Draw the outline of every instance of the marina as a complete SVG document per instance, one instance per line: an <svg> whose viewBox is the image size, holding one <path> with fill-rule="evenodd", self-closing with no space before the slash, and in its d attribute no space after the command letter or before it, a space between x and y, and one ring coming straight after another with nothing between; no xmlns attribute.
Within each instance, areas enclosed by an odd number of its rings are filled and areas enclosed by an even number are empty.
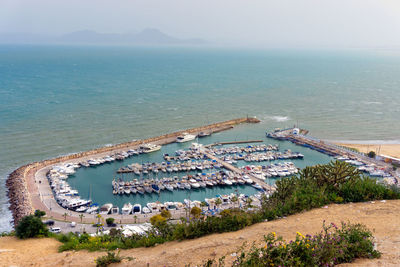
<svg viewBox="0 0 400 267"><path fill-rule="evenodd" d="M255 139L236 140L246 128L240 127L233 129L230 123L216 128L217 135L209 130L207 135L185 142L178 142L177 137L193 131L187 130L162 139L154 138L135 141L133 145L117 145L118 149L105 148L111 151L83 155L69 160L61 161L36 169L36 182L29 185L38 187L40 201L33 204L45 210L55 218L68 211L68 220L77 221L80 214L85 214L83 221L90 222L95 221L95 215L99 213L104 217L112 216L122 223L133 222L132 214L135 221L146 222L152 215L165 209L170 210L174 219L184 216L189 207L200 206L204 213L216 214L222 209L237 205L242 206L250 201L258 205L264 196L268 197L274 190L275 179L297 174L300 169L311 165L328 163L331 159L343 160L355 165L359 164L358 168L390 181L391 177L387 175L386 170L381 170L356 159L340 149L322 151L321 147L314 149L302 139L304 135L294 136L293 129L287 130L284 136L280 131L272 134L281 135L277 138L271 134L260 142L255 138L262 136L259 130L254 132ZM231 130L221 133L222 128ZM47 185L51 193L45 192ZM42 179L45 175L47 182ZM225 141L230 139L235 141ZM225 205L217 204L221 202Z"/></svg>

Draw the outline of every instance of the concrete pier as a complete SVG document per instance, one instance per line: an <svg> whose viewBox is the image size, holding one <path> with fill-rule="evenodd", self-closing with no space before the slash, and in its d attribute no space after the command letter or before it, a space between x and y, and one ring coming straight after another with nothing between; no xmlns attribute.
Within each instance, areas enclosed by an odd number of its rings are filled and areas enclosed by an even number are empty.
<svg viewBox="0 0 400 267"><path fill-rule="evenodd" d="M222 160L217 157L213 156L206 148L203 148L199 150L210 159L214 160L219 163L225 168L239 175L243 175L244 173L245 172L236 167ZM248 176L249 176L249 178L253 180L254 183L258 184L263 187L264 190L271 191L272 189L272 187L265 182L248 173L245 174Z"/></svg>

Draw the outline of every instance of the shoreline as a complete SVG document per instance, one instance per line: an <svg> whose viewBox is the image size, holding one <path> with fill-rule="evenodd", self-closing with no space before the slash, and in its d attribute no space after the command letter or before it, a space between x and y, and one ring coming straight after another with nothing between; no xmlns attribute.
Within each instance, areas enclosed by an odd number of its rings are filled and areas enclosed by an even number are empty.
<svg viewBox="0 0 400 267"><path fill-rule="evenodd" d="M185 132L198 134L199 132L206 131L214 133L231 129L236 125L244 123L260 123L257 118L239 118L183 130L154 137L102 147L86 151L53 158L37 162L33 162L22 166L13 171L8 177L6 182L6 186L8 190L7 195L9 199L10 209L12 213L14 226L18 223L21 218L25 216L33 213L35 209L40 209L46 212L46 217L54 217L59 219L63 219L63 213L54 212L48 208L44 202L45 198L55 200L49 185L47 179L43 179L43 173L45 178L47 171L52 165L57 164L77 161L90 157L104 155L108 153L116 153L125 150L137 147L145 143L153 143L163 145L175 142L176 137ZM67 221L78 221L80 217L76 216L67 216ZM47 186L45 195L41 194L39 187ZM57 204L64 212L68 211ZM93 215L91 221L95 219ZM39 178L39 183L36 182Z"/></svg>
<svg viewBox="0 0 400 267"><path fill-rule="evenodd" d="M341 142L336 141L332 143L334 143L337 145L351 148L356 149L360 152L364 153L368 153L369 151L373 151L378 155L384 155L393 157L398 158L400 158L400 143L398 144L392 143L394 144L382 143L384 144L374 143L376 144L370 143L363 143L351 142L353 143Z"/></svg>

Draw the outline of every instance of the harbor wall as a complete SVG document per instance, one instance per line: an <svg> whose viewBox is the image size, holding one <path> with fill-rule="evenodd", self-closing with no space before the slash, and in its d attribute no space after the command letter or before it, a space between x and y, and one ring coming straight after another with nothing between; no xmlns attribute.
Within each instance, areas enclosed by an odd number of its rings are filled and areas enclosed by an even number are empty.
<svg viewBox="0 0 400 267"><path fill-rule="evenodd" d="M58 157L28 164L20 167L11 173L8 177L6 183L9 192L7 192L10 204L10 209L12 213L14 226L15 224L16 226L22 217L32 214L35 209L32 200L35 188L35 173L39 170L47 166L72 160L109 152L116 152L122 149L127 149L131 147L136 147L145 143L151 143L166 144L174 142L176 137L185 132L196 134L203 131L212 132L217 132L233 128L236 125L243 123L257 123L261 121L259 119L246 117L248 118L240 118L212 124L166 134L141 140L134 141L117 144L110 146L98 148L86 151Z"/></svg>

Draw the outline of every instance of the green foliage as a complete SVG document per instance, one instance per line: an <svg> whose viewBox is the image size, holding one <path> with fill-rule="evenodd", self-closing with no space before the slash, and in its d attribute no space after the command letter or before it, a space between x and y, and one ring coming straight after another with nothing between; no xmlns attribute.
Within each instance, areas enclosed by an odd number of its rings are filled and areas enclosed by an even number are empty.
<svg viewBox="0 0 400 267"><path fill-rule="evenodd" d="M376 154L374 151L370 151L370 153L369 151L367 155L369 156L367 157L374 158L375 158Z"/></svg>
<svg viewBox="0 0 400 267"><path fill-rule="evenodd" d="M343 223L340 229L333 223L328 226L323 225L323 230L320 234L312 236L308 235L305 236L298 232L295 240L287 243L281 237L277 237L275 233L270 233L264 237L265 245L259 248L254 245L247 251L241 248L232 266L239 266L243 267L248 266L333 266L338 264L350 262L357 258L380 258L380 252L374 249L374 245L372 233L364 226L360 224L347 224Z"/></svg>
<svg viewBox="0 0 400 267"><path fill-rule="evenodd" d="M156 227L166 223L166 221L167 219L160 214L159 214L152 216L150 219L151 224Z"/></svg>
<svg viewBox="0 0 400 267"><path fill-rule="evenodd" d="M113 224L115 220L116 219L109 217L111 218L107 218L106 220L106 224L109 225Z"/></svg>
<svg viewBox="0 0 400 267"><path fill-rule="evenodd" d="M167 218L159 214L149 218L154 229L145 235L136 235L129 237L122 236L120 232L116 231L106 235L91 237L82 235L78 236L74 235L65 237L59 251L74 249L86 249L91 251L106 249L147 247L173 240L181 240L197 238L209 234L236 231L253 224L267 220L271 220L303 211L323 206L330 203L342 203L373 200L378 199L400 199L399 189L378 184L375 180L361 175L355 168L344 162L332 162L328 164L305 168L296 176L282 179L276 182L277 190L268 198L262 198L262 208L249 211L238 209L224 209L219 216L209 216L202 220L187 221L183 218L179 224L167 223Z"/></svg>
<svg viewBox="0 0 400 267"><path fill-rule="evenodd" d="M129 261L133 259L132 257L123 257L118 254L120 253L119 250L117 254L116 254L113 252L107 252L107 255L101 256L97 258L96 258L95 262L97 267L104 267L109 265L110 264L114 263L118 263L122 261L124 259L128 259Z"/></svg>
<svg viewBox="0 0 400 267"><path fill-rule="evenodd" d="M35 237L41 237L48 236L48 230L46 226L41 220L41 219L33 215L31 215L23 217L16 227L15 232L16 236L21 239L23 239Z"/></svg>
<svg viewBox="0 0 400 267"><path fill-rule="evenodd" d="M161 216L167 219L167 220L171 218L171 214L170 211L169 211L165 209L161 211Z"/></svg>
<svg viewBox="0 0 400 267"><path fill-rule="evenodd" d="M11 231L9 232L4 232L0 233L0 237L13 236L15 236L15 231Z"/></svg>
<svg viewBox="0 0 400 267"><path fill-rule="evenodd" d="M36 217L40 218L46 215L47 214L43 211L39 210L35 210L34 215Z"/></svg>
<svg viewBox="0 0 400 267"><path fill-rule="evenodd" d="M201 209L195 206L195 207L192 208L190 212L191 215L195 218L199 218L202 211Z"/></svg>

